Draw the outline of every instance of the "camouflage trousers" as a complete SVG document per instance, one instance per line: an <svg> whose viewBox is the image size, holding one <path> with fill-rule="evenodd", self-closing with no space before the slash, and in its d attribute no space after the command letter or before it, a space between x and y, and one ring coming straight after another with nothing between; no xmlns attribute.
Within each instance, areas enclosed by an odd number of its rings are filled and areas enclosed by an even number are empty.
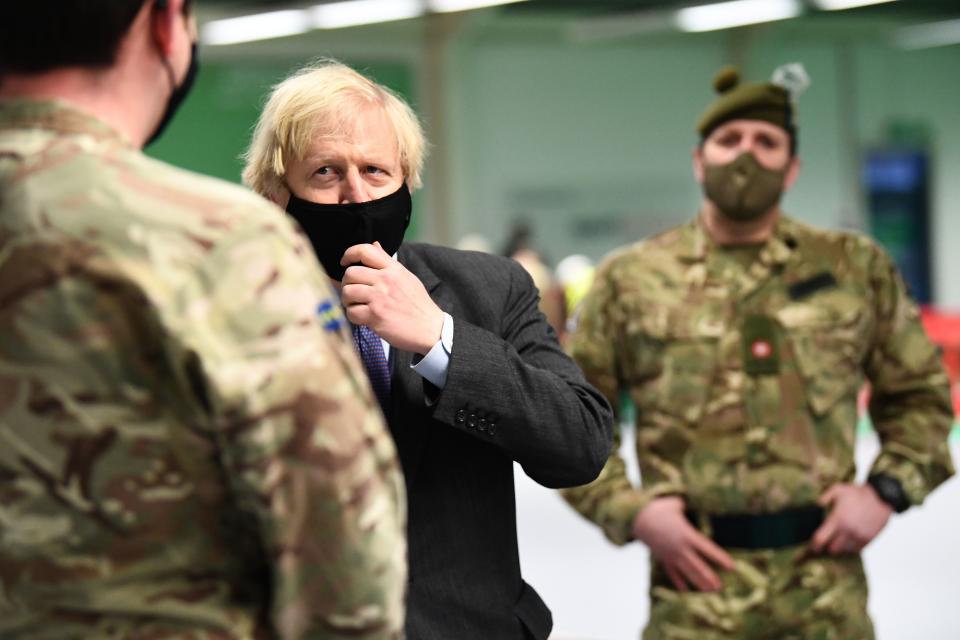
<svg viewBox="0 0 960 640"><path fill-rule="evenodd" d="M682 592L675 590L663 570L654 563L651 581L651 610L648 624L642 636L642 640L873 640L875 636L867 610L867 583L859 555L804 557L802 546L775 550L743 551L729 550L736 562L735 571L720 573L725 587L718 593Z"/></svg>

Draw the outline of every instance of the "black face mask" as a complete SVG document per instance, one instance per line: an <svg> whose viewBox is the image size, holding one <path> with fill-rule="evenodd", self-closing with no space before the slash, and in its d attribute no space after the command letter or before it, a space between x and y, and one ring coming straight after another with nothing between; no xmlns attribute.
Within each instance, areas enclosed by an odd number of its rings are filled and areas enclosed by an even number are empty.
<svg viewBox="0 0 960 640"><path fill-rule="evenodd" d="M144 147L151 145L161 136L190 91L195 81L199 65L197 53L197 44L193 43L191 51L191 57L187 72L181 84L174 87L169 98L163 114L154 131L145 143ZM170 77L173 78L173 74L170 70Z"/></svg>
<svg viewBox="0 0 960 640"><path fill-rule="evenodd" d="M396 192L379 199L361 203L335 204L318 204L301 199L291 193L286 210L299 224L309 239L321 263L331 278L341 282L346 268L339 263L343 255L350 246L378 241L387 254L392 255L399 249L411 217L412 201L405 181Z"/></svg>

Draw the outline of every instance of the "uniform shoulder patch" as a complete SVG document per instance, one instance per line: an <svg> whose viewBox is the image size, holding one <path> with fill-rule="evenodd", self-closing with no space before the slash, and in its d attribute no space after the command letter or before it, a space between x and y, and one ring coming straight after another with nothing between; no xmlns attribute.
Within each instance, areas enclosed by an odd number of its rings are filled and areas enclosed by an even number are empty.
<svg viewBox="0 0 960 640"><path fill-rule="evenodd" d="M324 329L331 332L335 332L339 331L346 326L346 319L344 316L342 308L338 301L328 299L320 302L317 307L317 313Z"/></svg>

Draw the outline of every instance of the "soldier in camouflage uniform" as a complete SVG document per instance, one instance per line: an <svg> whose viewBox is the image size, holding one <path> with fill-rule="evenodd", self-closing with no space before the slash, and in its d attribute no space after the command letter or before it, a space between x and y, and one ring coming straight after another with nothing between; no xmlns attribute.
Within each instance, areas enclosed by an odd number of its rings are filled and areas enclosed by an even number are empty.
<svg viewBox="0 0 960 640"><path fill-rule="evenodd" d="M566 499L618 545L637 539L648 545L653 557L650 619L643 636L647 640L785 639L860 640L875 636L866 610L867 588L859 553L885 525L891 513L918 504L953 472L946 442L952 420L946 375L893 263L876 244L861 235L815 229L782 215L778 204L783 191L793 185L798 169L793 99L782 83L740 84L735 70L724 70L715 81L720 95L698 124L703 143L694 151L694 170L706 193L698 219L616 252L605 261L584 304L570 349L588 378L612 400L624 390L636 405L636 440L643 487L632 487L625 474L625 461L614 452L597 481L565 492ZM882 444L866 485L854 485L858 390L865 375L872 387L870 413Z"/></svg>
<svg viewBox="0 0 960 640"><path fill-rule="evenodd" d="M405 578L405 493L394 448L348 337L340 307L309 247L280 210L249 191L150 160L139 150L185 90L195 26L185 0L133 0L92 3L69 0L0 3L0 426L0 636L6 640L156 640L173 638L232 640L314 638L401 639Z"/></svg>

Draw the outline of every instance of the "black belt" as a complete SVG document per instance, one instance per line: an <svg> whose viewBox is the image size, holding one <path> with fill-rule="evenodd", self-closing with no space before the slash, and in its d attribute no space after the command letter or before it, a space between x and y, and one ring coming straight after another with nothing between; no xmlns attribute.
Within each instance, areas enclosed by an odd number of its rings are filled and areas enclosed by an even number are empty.
<svg viewBox="0 0 960 640"><path fill-rule="evenodd" d="M743 513L715 515L706 515L710 525L711 537L720 547L743 549L774 549L804 544L812 538L813 534L822 523L825 517L824 510L818 507L807 507L783 510L771 513L751 514ZM685 515L694 526L699 528L701 524L701 514L688 510Z"/></svg>

